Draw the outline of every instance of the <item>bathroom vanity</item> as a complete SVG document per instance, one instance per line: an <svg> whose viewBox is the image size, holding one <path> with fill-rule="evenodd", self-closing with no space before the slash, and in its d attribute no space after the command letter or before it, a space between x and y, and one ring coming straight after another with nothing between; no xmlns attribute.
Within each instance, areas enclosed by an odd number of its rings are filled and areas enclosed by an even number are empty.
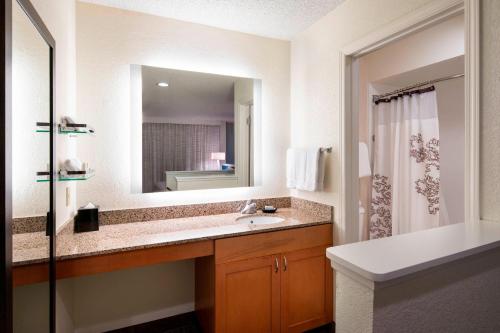
<svg viewBox="0 0 500 333"><path fill-rule="evenodd" d="M332 270L325 255L326 249L331 242L332 228L331 224L224 239L215 241L215 258L200 259L196 266L206 268L209 275L215 276L215 298L210 300L211 295L198 295L200 300L210 306L200 311L208 311L208 315L201 321L207 333L211 331L210 305L215 305L215 332L301 332L331 322L333 313ZM197 281L198 290L209 290L214 284L212 280L206 280L201 275ZM207 265L207 261L215 261L215 265Z"/></svg>
<svg viewBox="0 0 500 333"><path fill-rule="evenodd" d="M333 273L325 254L326 248L332 245L332 224L331 214L315 213L307 210L294 208L280 208L277 214L256 214L250 219L237 213L175 218L160 220L109 224L101 226L99 231L76 234L68 227L58 234L57 279L63 279L188 259L195 259L195 308L203 332L300 332L332 322L333 310ZM14 285L18 286L45 281L48 266L44 257L44 232L34 232L14 235ZM257 222L260 216L266 217L263 223ZM272 216L282 219L268 219Z"/></svg>

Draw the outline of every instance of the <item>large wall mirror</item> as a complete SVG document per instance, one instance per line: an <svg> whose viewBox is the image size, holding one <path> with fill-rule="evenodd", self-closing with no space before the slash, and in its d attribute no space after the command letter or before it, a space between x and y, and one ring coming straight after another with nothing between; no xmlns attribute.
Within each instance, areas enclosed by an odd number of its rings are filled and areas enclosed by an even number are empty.
<svg viewBox="0 0 500 333"><path fill-rule="evenodd" d="M53 138L54 134L53 117L53 53L55 43L34 8L28 0L12 1L12 169L12 191L13 245L16 255L12 258L15 266L18 259L31 258L42 265L47 265L40 272L45 275L43 279L49 281L51 273L55 268L52 254L54 249L53 224L53 185ZM53 331L54 317L53 305L54 283L53 281L26 286L16 286L13 290L13 332L46 332ZM29 247L31 243L41 244L34 255L28 251L35 251Z"/></svg>
<svg viewBox="0 0 500 333"><path fill-rule="evenodd" d="M142 193L163 192L252 186L256 185L254 162L255 150L254 138L257 128L261 85L260 80L254 79L145 66L135 66L137 83L131 85L137 90L131 94L137 98L135 105L140 106L140 136L135 137L140 140L140 165L137 170L141 177L134 177L141 184L135 187ZM139 122L139 117L135 117L135 123Z"/></svg>

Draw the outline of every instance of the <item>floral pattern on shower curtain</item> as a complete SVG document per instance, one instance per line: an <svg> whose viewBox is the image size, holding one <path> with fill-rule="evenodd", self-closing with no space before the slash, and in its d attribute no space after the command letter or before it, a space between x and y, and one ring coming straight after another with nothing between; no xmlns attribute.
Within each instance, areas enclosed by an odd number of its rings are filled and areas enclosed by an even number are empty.
<svg viewBox="0 0 500 333"><path fill-rule="evenodd" d="M369 228L370 238L378 238L426 229L439 226L440 176L439 153L439 126L436 93L434 89L430 87L422 90L380 101L374 108L373 115L375 140L373 147L374 165L374 171L372 179L372 195L370 211L370 224Z"/></svg>

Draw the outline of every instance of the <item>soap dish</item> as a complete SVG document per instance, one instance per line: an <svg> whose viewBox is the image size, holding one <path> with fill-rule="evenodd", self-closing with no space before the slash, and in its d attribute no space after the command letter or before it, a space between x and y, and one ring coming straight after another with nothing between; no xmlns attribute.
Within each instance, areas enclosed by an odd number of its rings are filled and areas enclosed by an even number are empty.
<svg viewBox="0 0 500 333"><path fill-rule="evenodd" d="M263 208L262 211L264 213L275 213L277 210L277 208L267 209Z"/></svg>

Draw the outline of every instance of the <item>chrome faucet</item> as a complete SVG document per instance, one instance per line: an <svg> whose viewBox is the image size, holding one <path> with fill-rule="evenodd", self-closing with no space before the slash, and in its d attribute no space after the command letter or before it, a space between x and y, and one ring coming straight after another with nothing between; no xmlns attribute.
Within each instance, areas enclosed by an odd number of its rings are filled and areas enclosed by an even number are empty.
<svg viewBox="0 0 500 333"><path fill-rule="evenodd" d="M250 199L251 200L247 200L245 205L241 211L240 213L243 214L254 214L257 212L257 208L256 203L255 203Z"/></svg>

